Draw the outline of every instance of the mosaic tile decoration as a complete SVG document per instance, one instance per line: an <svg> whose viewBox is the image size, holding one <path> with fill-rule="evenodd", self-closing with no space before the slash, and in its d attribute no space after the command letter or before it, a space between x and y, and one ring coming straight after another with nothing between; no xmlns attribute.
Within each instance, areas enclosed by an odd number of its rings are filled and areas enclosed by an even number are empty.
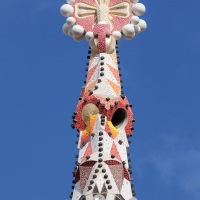
<svg viewBox="0 0 200 200"><path fill-rule="evenodd" d="M122 161L118 150L114 142L113 142L110 154L115 156L119 161Z"/></svg>
<svg viewBox="0 0 200 200"><path fill-rule="evenodd" d="M92 153L92 146L90 141L85 152L84 156L82 158L81 163L85 161L86 157L91 155Z"/></svg>
<svg viewBox="0 0 200 200"><path fill-rule="evenodd" d="M76 19L76 23L82 26L87 31L93 31L93 28L94 26L97 22L97 9L99 5L99 1L91 0L76 0L72 5L74 9L74 13L71 15ZM128 14L123 17L122 18L119 14L119 17L116 10L118 10L122 1L120 0L111 0L109 1L105 1L105 3L109 8L109 23L111 27L112 31L121 30L124 25L129 23L130 21L130 19L133 15L131 11L132 5L133 3L129 0L124 1L127 2L126 7L121 11ZM84 12L84 16L83 17L78 15L78 12ZM92 8L94 13L92 16L91 12ZM82 3L81 6L76 6L80 4L81 3ZM88 6L90 6L90 10L89 11Z"/></svg>
<svg viewBox="0 0 200 200"><path fill-rule="evenodd" d="M73 117L73 121L72 128L76 128L80 133L78 144L79 156L78 155L77 167L73 173L76 178L72 181L75 185L72 200L92 200L95 194L103 194L106 200L129 200L133 198L130 180L132 180L129 173L129 166L127 152L129 145L127 137L132 136L132 131L134 128L134 116L131 108L132 106L123 94L122 89L119 70L118 51L116 48L116 41L120 39L122 35L127 39L133 39L135 34L143 31L146 27L146 23L137 17L145 12L145 6L132 0L67 0L68 4L61 6L61 12L63 16L68 17L63 27L63 32L77 41L82 41L85 37L89 43L90 47L87 66L88 65L85 84L82 88L77 107ZM115 121L116 116L123 121L119 123Z"/></svg>
<svg viewBox="0 0 200 200"><path fill-rule="evenodd" d="M124 177L123 174L123 166L121 165L109 165L110 170L115 181L119 190L120 192L122 187Z"/></svg>

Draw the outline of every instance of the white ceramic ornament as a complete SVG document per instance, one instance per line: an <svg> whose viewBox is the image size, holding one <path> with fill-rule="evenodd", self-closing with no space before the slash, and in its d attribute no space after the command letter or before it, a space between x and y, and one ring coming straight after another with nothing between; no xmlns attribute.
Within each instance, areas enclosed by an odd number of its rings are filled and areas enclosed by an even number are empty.
<svg viewBox="0 0 200 200"><path fill-rule="evenodd" d="M137 25L140 27L141 31L142 31L146 30L147 26L147 24L144 20L140 20L139 24Z"/></svg>
<svg viewBox="0 0 200 200"><path fill-rule="evenodd" d="M66 23L65 23L62 28L62 30L67 36L68 34L68 30L69 32L70 26Z"/></svg>
<svg viewBox="0 0 200 200"><path fill-rule="evenodd" d="M88 31L87 33L86 31L85 37L87 41L90 41L93 37L94 36L93 32Z"/></svg>
<svg viewBox="0 0 200 200"><path fill-rule="evenodd" d="M135 37L135 33L131 36L124 35L124 37L126 40L130 40L134 38Z"/></svg>
<svg viewBox="0 0 200 200"><path fill-rule="evenodd" d="M137 4L134 4L132 9L133 13L137 16L140 16L144 14L146 10L145 6L144 5L140 3L135 3Z"/></svg>
<svg viewBox="0 0 200 200"><path fill-rule="evenodd" d="M122 33L123 31L124 35L128 36L132 36L136 33L135 32L134 28L132 24L129 24L125 25L122 29Z"/></svg>
<svg viewBox="0 0 200 200"><path fill-rule="evenodd" d="M137 25L138 24L140 20L139 17L136 16L132 16L131 18L131 22L133 25Z"/></svg>
<svg viewBox="0 0 200 200"><path fill-rule="evenodd" d="M134 3L138 3L140 1L138 0L130 0Z"/></svg>
<svg viewBox="0 0 200 200"><path fill-rule="evenodd" d="M115 31L111 34L114 36L115 40L120 40L121 38L121 32L117 31Z"/></svg>
<svg viewBox="0 0 200 200"><path fill-rule="evenodd" d="M74 25L72 29L73 35L73 36L78 37L82 36L84 33L84 28L83 27L79 25L75 25L75 27Z"/></svg>
<svg viewBox="0 0 200 200"><path fill-rule="evenodd" d="M76 1L74 0L67 0L66 2L71 5L72 4Z"/></svg>
<svg viewBox="0 0 200 200"><path fill-rule="evenodd" d="M66 21L69 26L71 27L76 23L76 19L72 17L68 17Z"/></svg>
<svg viewBox="0 0 200 200"><path fill-rule="evenodd" d="M140 29L139 25L135 25L134 27L135 31L135 34L137 34L141 32L141 27Z"/></svg>
<svg viewBox="0 0 200 200"><path fill-rule="evenodd" d="M79 37L75 37L74 35L73 39L78 42L82 41L84 38L85 37L84 34Z"/></svg>
<svg viewBox="0 0 200 200"><path fill-rule="evenodd" d="M69 4L65 4L61 6L60 11L63 16L68 17L74 12L74 8L70 5Z"/></svg>
<svg viewBox="0 0 200 200"><path fill-rule="evenodd" d="M73 37L73 34L72 29L71 27L68 31L68 35L71 37Z"/></svg>

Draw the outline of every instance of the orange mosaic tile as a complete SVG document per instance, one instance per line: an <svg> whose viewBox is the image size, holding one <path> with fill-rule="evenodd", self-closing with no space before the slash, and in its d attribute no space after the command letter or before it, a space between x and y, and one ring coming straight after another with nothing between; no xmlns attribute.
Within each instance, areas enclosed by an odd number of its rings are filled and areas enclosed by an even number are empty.
<svg viewBox="0 0 200 200"><path fill-rule="evenodd" d="M93 89L95 84L97 83L97 80L95 81L85 88L85 92L86 92Z"/></svg>
<svg viewBox="0 0 200 200"><path fill-rule="evenodd" d="M111 121L107 121L109 127L111 131L113 139L119 134L119 130L116 129L113 125Z"/></svg>
<svg viewBox="0 0 200 200"><path fill-rule="evenodd" d="M120 84L120 80L119 73L118 69L113 68L111 65L107 64L108 67L112 73L119 84Z"/></svg>
<svg viewBox="0 0 200 200"><path fill-rule="evenodd" d="M90 118L90 126L89 124L90 128L90 133L92 133L94 128L95 123L97 118L97 115L91 115Z"/></svg>
<svg viewBox="0 0 200 200"><path fill-rule="evenodd" d="M90 70L88 71L86 85L87 85L91 78L94 72L97 70L98 64Z"/></svg>
<svg viewBox="0 0 200 200"><path fill-rule="evenodd" d="M120 88L121 87L117 85L108 79L106 80L108 81L110 85L113 89L115 91L116 95L120 95L120 90L121 92Z"/></svg>
<svg viewBox="0 0 200 200"><path fill-rule="evenodd" d="M117 66L118 66L117 61L116 54L115 51L112 55L111 53L110 56L115 64Z"/></svg>

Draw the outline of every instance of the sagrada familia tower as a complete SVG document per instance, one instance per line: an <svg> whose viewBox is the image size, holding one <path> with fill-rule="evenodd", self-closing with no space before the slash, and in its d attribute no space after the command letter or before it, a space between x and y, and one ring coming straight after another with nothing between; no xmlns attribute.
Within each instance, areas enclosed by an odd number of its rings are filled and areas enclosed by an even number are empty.
<svg viewBox="0 0 200 200"><path fill-rule="evenodd" d="M74 114L72 128L76 128L79 132L78 136L80 140L77 142L79 153L77 156L76 166L73 173L74 177L72 189L74 190L70 196L71 200L136 200L131 177L132 172L130 164L130 155L127 151L129 144L128 138L132 136L132 132L135 120L131 109L132 105L128 101L127 97L123 95L120 77L117 45L122 36L129 40L133 39L135 35L145 30L147 26L145 21L138 17L145 13L145 6L136 0L67 0L67 4L64 4L61 8L61 14L67 18L66 22L63 26L63 32L72 37L76 41L82 41L85 37L89 44L89 59L85 84L82 89L76 110Z"/></svg>

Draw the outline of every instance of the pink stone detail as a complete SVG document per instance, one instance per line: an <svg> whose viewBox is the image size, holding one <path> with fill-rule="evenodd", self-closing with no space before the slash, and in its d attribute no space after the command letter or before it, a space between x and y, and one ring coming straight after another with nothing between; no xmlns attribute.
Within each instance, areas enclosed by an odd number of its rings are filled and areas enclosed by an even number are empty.
<svg viewBox="0 0 200 200"><path fill-rule="evenodd" d="M91 142L89 142L88 146L83 157L81 162L83 162L86 158L86 157L91 155L92 153L92 149Z"/></svg>
<svg viewBox="0 0 200 200"><path fill-rule="evenodd" d="M120 191L122 187L124 177L124 173L123 166L121 165L109 165L110 170L117 186L119 190Z"/></svg>
<svg viewBox="0 0 200 200"><path fill-rule="evenodd" d="M109 6L114 6L112 5L118 4L124 2L126 2L130 4L130 5L134 4L129 0L110 0Z"/></svg>
<svg viewBox="0 0 200 200"><path fill-rule="evenodd" d="M86 166L80 166L80 180L82 192L84 191L85 186L87 182L93 167L94 166L88 166L90 167Z"/></svg>
<svg viewBox="0 0 200 200"><path fill-rule="evenodd" d="M79 2L84 3L97 7L97 4L95 0L77 0L73 3L73 7L76 3L81 3ZM120 0L120 1L121 1L122 0Z"/></svg>
<svg viewBox="0 0 200 200"><path fill-rule="evenodd" d="M113 143L110 154L113 155L115 155L116 158L121 161L121 158L118 151L116 146L114 142Z"/></svg>
<svg viewBox="0 0 200 200"><path fill-rule="evenodd" d="M94 35L98 35L98 45L100 53L102 53L106 52L106 36L107 34L111 34L110 27L110 25L106 24L96 24L94 27Z"/></svg>

